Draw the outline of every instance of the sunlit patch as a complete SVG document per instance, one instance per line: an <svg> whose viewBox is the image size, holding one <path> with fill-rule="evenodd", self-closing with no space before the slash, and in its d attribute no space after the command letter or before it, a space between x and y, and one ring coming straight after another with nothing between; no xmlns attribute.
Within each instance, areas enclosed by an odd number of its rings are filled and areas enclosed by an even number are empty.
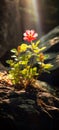
<svg viewBox="0 0 59 130"><path fill-rule="evenodd" d="M12 83L10 79L8 78L7 73L5 70L4 72L0 72L0 83L3 82L5 83L3 84L12 85Z"/></svg>
<svg viewBox="0 0 59 130"><path fill-rule="evenodd" d="M59 65L59 55L57 55L56 59L56 63L57 61Z"/></svg>
<svg viewBox="0 0 59 130"><path fill-rule="evenodd" d="M52 46L58 43L59 41L59 37L56 37L50 40L49 41L50 45Z"/></svg>

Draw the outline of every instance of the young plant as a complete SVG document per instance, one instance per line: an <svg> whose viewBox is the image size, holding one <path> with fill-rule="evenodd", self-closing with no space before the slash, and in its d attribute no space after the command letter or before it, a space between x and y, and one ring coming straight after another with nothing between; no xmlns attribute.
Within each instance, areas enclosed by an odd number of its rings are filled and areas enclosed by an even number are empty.
<svg viewBox="0 0 59 130"><path fill-rule="evenodd" d="M15 48L10 51L14 54L10 57L12 57L12 59L7 61L7 62L10 66L9 74L9 78L10 78L13 84L19 84L24 87L26 87L34 81L34 79L38 79L37 78L43 71L47 71L54 65L48 64L43 63L45 62L45 61L48 57L48 56L43 54L42 52L46 47L39 48L40 40L39 40L35 42L32 42L37 39L38 35L34 30L25 30L27 31L23 34L24 38L23 36L24 42L25 40L29 42L27 43L29 44L23 43L16 48Z"/></svg>

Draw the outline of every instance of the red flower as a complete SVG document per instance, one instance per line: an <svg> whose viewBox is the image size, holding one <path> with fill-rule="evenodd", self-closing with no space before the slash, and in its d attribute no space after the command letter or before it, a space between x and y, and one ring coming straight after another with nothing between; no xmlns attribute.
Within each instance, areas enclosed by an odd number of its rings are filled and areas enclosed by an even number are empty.
<svg viewBox="0 0 59 130"><path fill-rule="evenodd" d="M30 42L37 39L35 38L38 36L37 32L36 34L34 30L25 30L27 31L23 34L24 36L24 38L22 39L29 41Z"/></svg>

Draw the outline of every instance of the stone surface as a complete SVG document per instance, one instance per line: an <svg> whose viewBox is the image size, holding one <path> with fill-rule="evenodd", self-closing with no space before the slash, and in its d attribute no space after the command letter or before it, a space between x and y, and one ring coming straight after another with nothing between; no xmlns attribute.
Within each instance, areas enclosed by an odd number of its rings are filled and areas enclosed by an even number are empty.
<svg viewBox="0 0 59 130"><path fill-rule="evenodd" d="M5 83L0 81L0 129L13 129L20 130L18 129L22 130L23 129L34 130L32 129L36 130L40 130L38 129L42 130L45 129L45 130L49 129L47 130L58 130L59 128L59 108L56 107L59 107L59 98L58 98L54 96L53 97L54 90L49 87L49 85L44 82L38 81L36 82L34 87L30 86L26 89L25 90L23 89L20 90L18 86L17 85L15 89L14 87L16 86L11 86ZM58 129L57 127L58 125Z"/></svg>

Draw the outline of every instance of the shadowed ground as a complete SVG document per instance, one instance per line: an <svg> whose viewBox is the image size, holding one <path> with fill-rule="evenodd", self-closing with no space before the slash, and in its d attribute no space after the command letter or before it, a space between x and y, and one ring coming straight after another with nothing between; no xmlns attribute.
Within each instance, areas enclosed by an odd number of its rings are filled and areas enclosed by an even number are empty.
<svg viewBox="0 0 59 130"><path fill-rule="evenodd" d="M58 130L59 128L59 123L58 125L59 120L59 99L56 95L56 91L50 87L47 83L43 82L37 80L32 86L28 86L24 91L24 88L20 88L22 87L18 85L14 86L9 85L7 82L0 80L0 129L13 129L20 130L24 129L35 130L44 130L42 129L49 130ZM58 129L57 127L58 126Z"/></svg>

